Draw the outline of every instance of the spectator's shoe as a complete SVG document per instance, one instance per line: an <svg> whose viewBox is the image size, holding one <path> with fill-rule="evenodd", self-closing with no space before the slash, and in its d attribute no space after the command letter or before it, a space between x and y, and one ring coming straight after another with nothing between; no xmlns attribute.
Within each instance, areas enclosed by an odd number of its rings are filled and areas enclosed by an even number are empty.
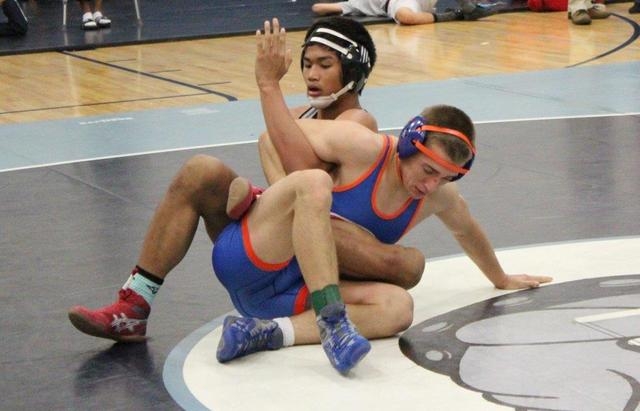
<svg viewBox="0 0 640 411"><path fill-rule="evenodd" d="M283 346L283 341L282 332L275 321L244 317L231 316L227 316L224 321L222 333L217 349L216 355L217 359L220 363L224 363L240 357L248 355L259 351L276 350Z"/></svg>
<svg viewBox="0 0 640 411"><path fill-rule="evenodd" d="M247 212L253 203L264 190L251 184L246 178L241 177L237 177L230 184L226 209L227 214L231 219L238 220Z"/></svg>
<svg viewBox="0 0 640 411"><path fill-rule="evenodd" d="M317 322L320 329L320 335L323 348L331 363L340 373L345 374L357 364L370 351L371 346L368 340L359 334L352 323L347 317L344 304L336 303L325 306L317 317Z"/></svg>
<svg viewBox="0 0 640 411"><path fill-rule="evenodd" d="M99 27L98 26L91 13L89 12L88 12L83 15L82 22L82 26L81 26L83 30L95 30Z"/></svg>
<svg viewBox="0 0 640 411"><path fill-rule="evenodd" d="M591 19L604 19L610 17L611 13L606 10L606 5L597 3L592 7L588 9L588 13Z"/></svg>
<svg viewBox="0 0 640 411"><path fill-rule="evenodd" d="M81 306L74 306L68 311L68 316L72 324L80 331L86 334L102 338L111 339L120 342L142 342L146 340L146 331L147 321L150 311L150 307L146 300L133 290L127 289L120 289L118 300L113 304L94 310Z"/></svg>
<svg viewBox="0 0 640 411"><path fill-rule="evenodd" d="M93 18L96 23L98 28L107 28L111 26L111 20L102 14L102 13L98 11L93 14Z"/></svg>
<svg viewBox="0 0 640 411"><path fill-rule="evenodd" d="M635 2L631 8L627 11L631 14L635 14L640 13L640 4L639 2Z"/></svg>
<svg viewBox="0 0 640 411"><path fill-rule="evenodd" d="M581 9L573 12L569 12L568 14L568 18L572 21L573 24L580 25L587 25L591 24L591 18L587 10Z"/></svg>
<svg viewBox="0 0 640 411"><path fill-rule="evenodd" d="M463 19L469 21L473 21L493 15L499 12L505 3L501 2L496 2L492 3L479 3L475 4L471 9L468 4L465 4L462 9Z"/></svg>

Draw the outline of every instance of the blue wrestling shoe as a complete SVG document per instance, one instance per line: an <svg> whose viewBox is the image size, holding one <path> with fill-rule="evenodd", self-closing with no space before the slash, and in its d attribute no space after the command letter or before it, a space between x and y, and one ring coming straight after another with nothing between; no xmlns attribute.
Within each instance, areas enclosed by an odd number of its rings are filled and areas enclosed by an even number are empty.
<svg viewBox="0 0 640 411"><path fill-rule="evenodd" d="M232 316L227 316L224 321L223 329L221 338L217 348L216 356L218 361L222 363L259 351L276 350L283 346L283 339L282 332L275 321L252 318Z"/></svg>
<svg viewBox="0 0 640 411"><path fill-rule="evenodd" d="M357 364L370 351L371 347L369 341L358 333L353 324L347 317L344 304L335 303L324 307L321 311L317 318L317 322L320 329L321 342L324 350L331 363L340 373L345 374Z"/></svg>

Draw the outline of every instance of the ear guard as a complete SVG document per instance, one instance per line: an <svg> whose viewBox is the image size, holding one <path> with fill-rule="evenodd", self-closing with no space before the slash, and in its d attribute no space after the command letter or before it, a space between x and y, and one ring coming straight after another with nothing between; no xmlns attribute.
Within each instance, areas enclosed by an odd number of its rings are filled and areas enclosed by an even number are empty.
<svg viewBox="0 0 640 411"><path fill-rule="evenodd" d="M459 173L450 180L455 181L463 177L470 169L473 163L476 152L475 148L468 137L459 131L453 129L430 125L425 124L427 120L421 116L416 116L406 125L401 132L398 140L397 149L400 158L406 158L418 152L422 153L447 170ZM430 132L437 132L452 135L463 141L468 147L472 154L471 158L461 167L449 161L444 159L434 151L425 146Z"/></svg>

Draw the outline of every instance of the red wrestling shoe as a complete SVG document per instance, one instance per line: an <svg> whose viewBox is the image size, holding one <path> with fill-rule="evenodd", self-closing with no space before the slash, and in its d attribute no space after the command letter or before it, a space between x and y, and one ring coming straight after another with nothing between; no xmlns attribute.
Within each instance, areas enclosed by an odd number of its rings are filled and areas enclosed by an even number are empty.
<svg viewBox="0 0 640 411"><path fill-rule="evenodd" d="M229 189L226 211L228 217L235 220L239 220L249 209L254 202L264 190L260 187L254 186L245 177L236 177L231 183Z"/></svg>
<svg viewBox="0 0 640 411"><path fill-rule="evenodd" d="M146 340L146 331L147 321L150 311L150 307L146 300L133 290L127 289L120 289L118 300L113 304L98 309L92 310L82 306L73 306L68 313L69 321L80 331L86 334L102 338L111 339L120 342L142 342Z"/></svg>

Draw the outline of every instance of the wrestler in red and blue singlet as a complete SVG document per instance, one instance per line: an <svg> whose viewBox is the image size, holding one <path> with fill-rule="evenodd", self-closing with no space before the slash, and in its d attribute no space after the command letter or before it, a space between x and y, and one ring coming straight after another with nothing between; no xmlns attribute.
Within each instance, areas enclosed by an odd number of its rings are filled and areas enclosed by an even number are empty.
<svg viewBox="0 0 640 411"><path fill-rule="evenodd" d="M305 284L296 258L277 264L266 263L258 258L251 245L245 216L241 221L233 222L226 227L219 236L213 249L212 256L213 267L217 277L227 290L235 307L242 315L263 318L273 318L295 315L307 309L309 292ZM376 208L375 195L383 172L389 165L395 149L390 137L383 135L384 145L376 160L366 172L352 183L334 188L332 211L338 217L351 221L367 229L381 241L385 243L394 243L405 233L421 204L422 200L407 199L406 203L393 214L385 214Z"/></svg>

